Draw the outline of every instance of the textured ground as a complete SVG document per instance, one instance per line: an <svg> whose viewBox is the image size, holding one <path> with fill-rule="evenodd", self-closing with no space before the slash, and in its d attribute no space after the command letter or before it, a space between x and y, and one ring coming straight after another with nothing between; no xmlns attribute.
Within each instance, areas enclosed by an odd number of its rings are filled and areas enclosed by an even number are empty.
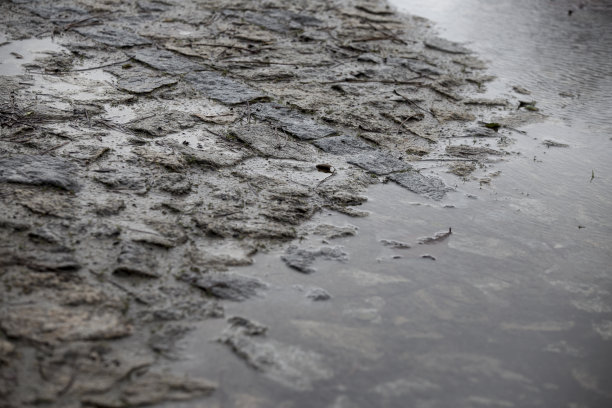
<svg viewBox="0 0 612 408"><path fill-rule="evenodd" d="M224 301L242 301L266 290L266 282L227 269L250 264L255 253L312 232L300 226L324 207L358 217L367 185L390 181L436 201L450 189L440 179L419 174L410 163L426 158L449 162L449 170L464 178L489 157L503 154L496 142L496 125L485 126L494 112L509 109L509 102L475 97L487 81L482 64L462 46L435 38L423 20L398 15L380 2L327 1L65 1L16 1L0 3L4 45L33 40L54 45L52 51L24 63L20 74L0 76L0 294L0 406L134 406L204 397L216 389L209 381L159 371L158 366L192 321L224 318ZM233 320L221 339L256 367L261 362L250 338L263 334L254 323ZM312 356L289 352L280 346L271 348L273 357L311 370L314 378L325 379L327 374L306 363ZM343 257L341 252L304 253L292 246L285 262L308 273L310 257ZM276 375L299 386L305 379L280 370ZM467 136L467 144L444 147L444 139ZM351 232L322 225L323 234L347 234ZM473 145L472 140L491 140L492 146Z"/></svg>

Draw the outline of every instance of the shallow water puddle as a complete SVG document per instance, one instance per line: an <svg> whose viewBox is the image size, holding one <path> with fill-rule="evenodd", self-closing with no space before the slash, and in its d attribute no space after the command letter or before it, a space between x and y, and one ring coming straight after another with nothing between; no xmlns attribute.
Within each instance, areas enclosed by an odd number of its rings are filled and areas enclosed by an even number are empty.
<svg viewBox="0 0 612 408"><path fill-rule="evenodd" d="M468 181L447 173L434 160L418 163L424 174L434 174L456 189L439 203L408 192L391 182L371 187L362 209L371 212L367 218L352 218L324 211L311 224L356 225L357 236L331 239L316 234L294 244L308 250L339 247L348 254L348 261L316 259L311 265L316 271L308 276L290 268L281 259L284 249L257 256L248 272L271 285L260 298L227 306L227 316L240 315L269 326L267 338L317 354L316 367L332 376L319 377L293 360L258 352L257 342L230 347L217 341L227 322L208 323L181 342L182 356L170 366L219 381L222 385L210 402L215 406L359 407L454 406L606 406L612 398L609 356L612 351L612 217L612 125L605 107L612 89L600 71L609 69L609 59L601 50L612 43L610 34L599 35L606 21L612 21L609 9L595 1L584 8L575 20L566 20L568 3L499 2L494 5L481 1L436 3L407 0L395 4L434 19L451 39L471 42L470 46L494 59L490 72L499 78L485 94L496 97L526 87L549 119L521 127L520 132L502 130L512 152L478 169ZM298 387L267 374L265 367L245 371L243 367L255 355L303 374L308 386ZM448 143L496 148L497 140L453 140ZM590 50L559 38L587 36L596 46ZM452 234L427 245L418 242L452 227ZM320 288L332 297L327 301L313 301L308 292ZM569 146L547 147L547 139ZM574 57L580 61L580 72L573 72ZM552 18L550 26L535 22ZM507 18L499 23L500 9Z"/></svg>
<svg viewBox="0 0 612 408"><path fill-rule="evenodd" d="M67 50L57 44L50 38L20 40L7 42L3 40L4 37L0 36L0 65L0 75L17 75L26 73L22 65L32 63L35 59L50 53L57 53Z"/></svg>
<svg viewBox="0 0 612 408"><path fill-rule="evenodd" d="M526 126L527 135L514 146L523 154L493 166L503 174L482 188L475 182L460 184L441 204L419 197L391 184L371 187L365 208L371 216L357 219L326 212L313 222L342 226L352 224L359 228L356 237L332 239L314 235L296 245L303 248L342 247L350 255L347 262L316 260L313 266L317 271L307 276L289 268L280 259L282 251L258 256L249 273L271 284L261 298L227 306L227 316L240 315L271 327L266 337L324 355L324 368L333 371L332 380L313 380L313 387L299 390L253 371L240 371L240 358L215 340L220 336L207 325L187 338L182 345L185 354L178 365L190 373L215 378L223 384L217 396L221 405L239 406L239 399L248 396L265 404L294 401L292 406L311 406L313 399L327 407L346 400L357 406L397 406L427 400L443 406L446 402L483 400L536 407L538 399L562 403L570 394L574 401L601 401L605 399L609 369L604 360L611 348L607 340L612 300L609 264L612 259L612 220L608 217L612 179L604 177L589 182L589 168L596 163L603 174L610 174L609 149L591 155L588 162L575 152L593 152L607 137L601 134L572 149L549 149L540 142L553 132L562 141L570 143L577 130L555 123ZM433 244L419 244L420 239L452 227L451 236ZM305 295L315 286L329 292L331 300L314 302ZM393 248L382 240L406 243L411 248ZM595 394L586 385L586 378L597 379ZM438 174L450 184L459 180L449 174ZM516 399L518 394L527 395L534 404ZM201 364L202 359L216 364ZM532 155L543 158L533 161Z"/></svg>

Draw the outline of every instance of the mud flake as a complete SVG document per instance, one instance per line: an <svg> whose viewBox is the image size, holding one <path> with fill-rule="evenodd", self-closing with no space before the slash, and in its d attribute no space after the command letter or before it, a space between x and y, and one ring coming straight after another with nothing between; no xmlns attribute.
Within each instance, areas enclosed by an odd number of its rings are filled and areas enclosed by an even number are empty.
<svg viewBox="0 0 612 408"><path fill-rule="evenodd" d="M30 250L26 252L18 251L17 250L0 252L0 266L22 265L34 271L53 272L61 273L66 272L73 272L80 269L81 265L72 253L67 253L63 247L51 248L47 251L39 250Z"/></svg>
<svg viewBox="0 0 612 408"><path fill-rule="evenodd" d="M118 28L106 25L104 26L93 26L72 28L72 30L99 43L106 45L117 47L131 47L139 45L146 45L151 44L151 41L132 32L122 28Z"/></svg>
<svg viewBox="0 0 612 408"><path fill-rule="evenodd" d="M531 93L529 90L523 87L516 85L518 86L513 86L513 88L512 88L514 92L524 95L530 95Z"/></svg>
<svg viewBox="0 0 612 408"><path fill-rule="evenodd" d="M232 166L237 164L246 158L252 156L252 153L245 149L239 147L235 148L231 148L223 143L206 143L207 146L202 148L194 148L190 146L186 146L182 144L169 142L168 145L170 146L182 156L188 164L211 168Z"/></svg>
<svg viewBox="0 0 612 408"><path fill-rule="evenodd" d="M395 172L408 170L412 168L411 165L403 161L392 156L388 153L378 150L371 153L363 153L349 158L347 162L362 168L367 171L379 175L384 175Z"/></svg>
<svg viewBox="0 0 612 408"><path fill-rule="evenodd" d="M470 50L457 43L453 42L440 38L432 38L424 41L424 45L427 47L435 50L453 54L469 54Z"/></svg>
<svg viewBox="0 0 612 408"><path fill-rule="evenodd" d="M443 71L434 65L430 63L424 61L412 59L406 59L390 57L386 59L388 64L394 66L398 66L406 68L415 73L423 75L428 75L439 76L443 74Z"/></svg>
<svg viewBox="0 0 612 408"><path fill-rule="evenodd" d="M169 51L155 48L145 48L129 53L135 60L161 71L174 74L185 74L191 71L203 70L205 68L190 59Z"/></svg>
<svg viewBox="0 0 612 408"><path fill-rule="evenodd" d="M190 193L192 187L192 183L185 175L181 174L170 174L160 177L156 182L156 186L161 190L169 193L175 195L185 195Z"/></svg>
<svg viewBox="0 0 612 408"><path fill-rule="evenodd" d="M309 299L313 301L326 301L331 299L331 295L324 289L316 287L313 287L308 290L305 296Z"/></svg>
<svg viewBox="0 0 612 408"><path fill-rule="evenodd" d="M407 243L399 241L393 240L383 239L379 242L383 245L389 247L393 249L407 249L412 248L410 247L412 246Z"/></svg>
<svg viewBox="0 0 612 408"><path fill-rule="evenodd" d="M133 328L125 322L119 312L103 311L89 311L72 308L44 305L29 305L5 308L1 313L0 328L11 338L21 338L47 344L56 344L63 341L112 339L126 336L131 334Z"/></svg>
<svg viewBox="0 0 612 408"><path fill-rule="evenodd" d="M465 130L464 137L475 138L496 138L500 136L500 134L494 130L490 128L478 126L476 127L472 127Z"/></svg>
<svg viewBox="0 0 612 408"><path fill-rule="evenodd" d="M50 186L65 190L72 192L77 192L81 189L76 179L77 167L72 163L60 158L49 156L14 155L11 157L0 158L0 182L40 186Z"/></svg>
<svg viewBox="0 0 612 408"><path fill-rule="evenodd" d="M357 137L346 135L339 136L336 136L320 139L313 142L315 146L328 153L339 155L349 155L361 153L368 151L374 150L374 148Z"/></svg>
<svg viewBox="0 0 612 408"><path fill-rule="evenodd" d="M432 244L441 242L449 238L452 233L452 229L451 231L450 227L448 231L442 231L438 232L432 236L430 237L423 237L418 239L418 243L421 244Z"/></svg>
<svg viewBox="0 0 612 408"><path fill-rule="evenodd" d="M242 250L234 248L215 248L214 250L194 247L187 251L188 260L188 264L207 269L212 269L216 271L225 271L230 267L247 266L253 264L253 259Z"/></svg>
<svg viewBox="0 0 612 408"><path fill-rule="evenodd" d="M136 3L139 9L144 12L151 13L158 13L167 11L172 9L172 4L166 2L162 0L138 0Z"/></svg>
<svg viewBox="0 0 612 408"><path fill-rule="evenodd" d="M251 336L261 336L266 334L268 330L268 327L258 322L239 316L234 316L227 319L230 324L229 330L233 332L239 332L246 335Z"/></svg>
<svg viewBox="0 0 612 408"><path fill-rule="evenodd" d="M312 140L333 135L337 133L333 128L320 124L308 116L299 112L275 103L259 103L251 106L252 111L254 116L262 120L268 121L301 140Z"/></svg>
<svg viewBox="0 0 612 408"><path fill-rule="evenodd" d="M249 102L261 99L266 98L265 94L239 81L223 75L219 73L211 71L200 71L187 74L183 79L191 84L194 88L208 98L227 104L232 105Z"/></svg>
<svg viewBox="0 0 612 408"><path fill-rule="evenodd" d="M317 249L306 249L291 245L287 249L284 255L281 256L281 260L290 267L301 273L308 274L316 272L316 270L312 265L318 257L326 260L347 261L348 257L347 253L343 251L341 247L329 247L325 246Z"/></svg>
<svg viewBox="0 0 612 408"><path fill-rule="evenodd" d="M449 170L448 172L456 175L460 177L466 177L476 170L476 164L471 162L457 162L453 163L449 166Z"/></svg>
<svg viewBox="0 0 612 408"><path fill-rule="evenodd" d="M141 157L148 162L154 164L164 167L172 171L179 171L183 170L186 164L182 156L173 152L161 152L152 148L144 147L138 147L131 150L133 153Z"/></svg>
<svg viewBox="0 0 612 408"><path fill-rule="evenodd" d="M77 206L72 196L62 192L50 191L20 190L15 190L15 201L34 213L45 216L50 216L69 219L74 217Z"/></svg>
<svg viewBox="0 0 612 408"><path fill-rule="evenodd" d="M176 84L178 80L172 77L157 77L137 75L131 75L119 79L117 83L117 87L122 90L132 93L139 94L143 94L150 93L159 88Z"/></svg>
<svg viewBox="0 0 612 408"><path fill-rule="evenodd" d="M291 389L302 391L311 390L314 382L331 378L333 372L325 365L323 356L317 353L303 349L297 346L287 345L274 340L267 339L258 332L253 336L242 326L232 325L226 329L218 341L228 346L233 352L250 366L259 371L272 380Z"/></svg>
<svg viewBox="0 0 612 408"><path fill-rule="evenodd" d="M456 146L447 146L445 149L447 154L458 157L470 157L490 155L501 155L502 153L500 151L484 147L464 145L460 145Z"/></svg>
<svg viewBox="0 0 612 408"><path fill-rule="evenodd" d="M562 148L569 147L569 145L564 143L563 143L548 139L545 139L542 144L549 148L552 147L560 147Z"/></svg>
<svg viewBox="0 0 612 408"><path fill-rule="evenodd" d="M115 268L113 273L119 275L133 275L148 278L157 278L161 276L157 269L158 264L156 260L152 255L152 251L145 247L132 242L127 242L122 245L117 261L117 265Z"/></svg>
<svg viewBox="0 0 612 408"><path fill-rule="evenodd" d="M257 296L260 291L267 288L267 284L258 279L232 273L220 272L209 272L199 275L188 275L181 278L196 287L203 290L207 294L215 298L237 301L242 301L252 297Z"/></svg>
<svg viewBox="0 0 612 408"><path fill-rule="evenodd" d="M269 9L256 12L248 11L243 16L244 20L250 23L261 27L271 31L282 33L292 30L297 30L302 29L305 27L321 25L322 21L312 16L301 14L286 10L280 9Z"/></svg>
<svg viewBox="0 0 612 408"><path fill-rule="evenodd" d="M175 358L176 352L176 343L182 339L192 329L186 326L178 324L166 324L163 328L152 333L147 343L150 348L157 353L162 355L167 358Z"/></svg>
<svg viewBox="0 0 612 408"><path fill-rule="evenodd" d="M192 115L184 112L174 111L173 111L151 115L147 115L131 122L127 126L128 128L136 132L141 132L153 137L160 137L186 129L193 127L196 122Z"/></svg>
<svg viewBox="0 0 612 408"><path fill-rule="evenodd" d="M194 217L195 224L209 234L227 238L234 238L239 239L248 237L254 239L269 239L286 240L295 238L297 234L295 227L268 220L254 220L250 221L242 220L212 219L207 217Z"/></svg>
<svg viewBox="0 0 612 408"><path fill-rule="evenodd" d="M328 239L333 239L352 236L356 235L358 228L354 226L350 225L342 226L337 226L329 224L319 224L314 228L312 232L316 235L320 235Z"/></svg>
<svg viewBox="0 0 612 408"><path fill-rule="evenodd" d="M232 134L241 141L247 144L265 157L271 157L279 159L290 159L302 161L310 161L318 154L317 150L307 143L303 143L297 142L287 134L273 128L267 124L258 123L234 126L231 130Z"/></svg>
<svg viewBox="0 0 612 408"><path fill-rule="evenodd" d="M105 201L90 203L94 212L98 215L104 217L109 216L116 215L126 208L125 201L121 199L115 198L111 198Z"/></svg>
<svg viewBox="0 0 612 408"><path fill-rule="evenodd" d="M436 177L426 176L422 175L420 172L413 170L394 174L388 177L401 186L415 193L437 200L441 200L446 194L446 192L450 191L450 188L446 186L442 180Z"/></svg>
<svg viewBox="0 0 612 408"><path fill-rule="evenodd" d="M149 184L148 179L139 175L126 172L117 174L112 172L106 173L107 172L94 175L93 179L103 184L111 190L122 191L133 191L137 194L145 194L149 188Z"/></svg>

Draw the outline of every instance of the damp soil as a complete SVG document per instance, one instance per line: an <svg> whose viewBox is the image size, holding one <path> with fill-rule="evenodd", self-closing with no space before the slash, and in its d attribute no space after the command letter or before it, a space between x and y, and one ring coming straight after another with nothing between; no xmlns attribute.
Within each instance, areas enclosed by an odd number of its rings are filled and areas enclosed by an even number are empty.
<svg viewBox="0 0 612 408"><path fill-rule="evenodd" d="M401 13L383 2L176 2L162 1L96 2L80 1L2 3L0 183L0 292L0 406L186 407L545 406L607 406L611 399L607 358L612 338L610 186L611 126L605 110L609 87L610 6L603 2L461 2L438 2L434 8L416 0L394 5L439 23ZM507 16L503 24L492 24L501 13Z"/></svg>

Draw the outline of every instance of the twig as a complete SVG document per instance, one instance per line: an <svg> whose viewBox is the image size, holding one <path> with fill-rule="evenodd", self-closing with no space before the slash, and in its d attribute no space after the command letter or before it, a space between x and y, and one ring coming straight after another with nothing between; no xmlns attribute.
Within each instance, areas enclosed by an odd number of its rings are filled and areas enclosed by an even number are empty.
<svg viewBox="0 0 612 408"><path fill-rule="evenodd" d="M115 65L127 63L133 59L132 57L128 58L128 59L111 63L104 65L93 67L80 69L76 69L67 71L62 71L65 72L81 72L99 69Z"/></svg>
<svg viewBox="0 0 612 408"><path fill-rule="evenodd" d="M87 165L89 165L96 161L106 153L110 151L110 148L108 147L102 147L98 152L88 159L86 161Z"/></svg>
<svg viewBox="0 0 612 408"><path fill-rule="evenodd" d="M367 20L367 24L375 30L383 33L389 36L394 40L404 45L408 45L409 44L405 41L401 39L391 32L387 30L378 28L373 24Z"/></svg>
<svg viewBox="0 0 612 408"><path fill-rule="evenodd" d="M379 41L390 40L394 40L395 38L391 36L387 35L383 36L385 37L374 37L376 36L361 38L351 40L351 42L355 43L362 42Z"/></svg>
<svg viewBox="0 0 612 408"><path fill-rule="evenodd" d="M46 154L50 152L58 149L64 146L65 146L70 143L70 141L66 141L68 142L65 142L55 146L43 151L41 154Z"/></svg>
<svg viewBox="0 0 612 408"><path fill-rule="evenodd" d="M331 66L336 64L332 62L323 64L308 64L286 63L282 62L262 61L256 60L252 61L246 60L228 60L225 62L230 63L252 64L269 65L282 65L289 66L312 67L320 67Z"/></svg>
<svg viewBox="0 0 612 408"><path fill-rule="evenodd" d="M437 122L440 123L439 119L437 117L434 113L429 110L423 108L413 101L404 95L400 94L397 90L392 91L397 95L401 97L410 104L414 106L418 109L429 114L436 119Z"/></svg>
<svg viewBox="0 0 612 408"><path fill-rule="evenodd" d="M333 172L331 174L320 181L315 188L316 189L322 184L326 181L332 177L336 174L336 169L334 168Z"/></svg>
<svg viewBox="0 0 612 408"><path fill-rule="evenodd" d="M480 160L476 159L456 158L457 159L445 158L427 158L425 159L421 159L417 161L422 162L439 162L437 161L444 162L448 161L469 162L477 162Z"/></svg>
<svg viewBox="0 0 612 408"><path fill-rule="evenodd" d="M252 53L256 53L260 51L257 49L253 49L236 45L226 44L219 44L207 43L197 42L195 43L191 43L192 47L194 45L198 45L208 47L217 47L233 49L237 49L247 51Z"/></svg>
<svg viewBox="0 0 612 408"><path fill-rule="evenodd" d="M83 24L91 20L95 20L105 16L106 15L102 15L102 16L91 17L81 20L74 22L68 24L63 27L62 31L67 31L73 28L89 26L94 25L99 25L103 23L100 21L93 21L87 24Z"/></svg>
<svg viewBox="0 0 612 408"><path fill-rule="evenodd" d="M120 64L126 63L132 60L130 57L129 59L103 65L99 66L86 68L61 71L53 73L45 72L38 72L28 71L28 74L46 75L57 76L70 73L77 72L82 72L94 70L108 67Z"/></svg>
<svg viewBox="0 0 612 408"><path fill-rule="evenodd" d="M426 86L426 84L419 82L414 82L414 80L424 78L421 76L417 76L419 77L412 78L408 80L403 81L391 80L364 80L348 78L348 79L332 81L314 82L300 82L303 84L325 84L348 83L380 83L384 84L407 85L421 85Z"/></svg>

